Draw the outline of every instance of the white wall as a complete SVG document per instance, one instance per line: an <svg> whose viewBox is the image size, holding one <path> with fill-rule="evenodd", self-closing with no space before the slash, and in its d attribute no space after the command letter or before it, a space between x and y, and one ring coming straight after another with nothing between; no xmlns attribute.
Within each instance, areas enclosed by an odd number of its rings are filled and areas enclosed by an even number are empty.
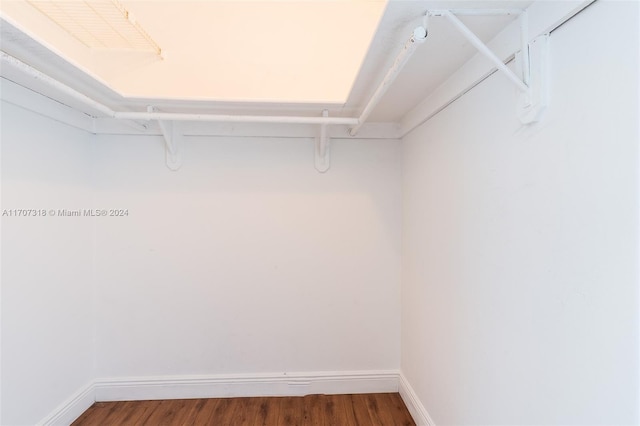
<svg viewBox="0 0 640 426"><path fill-rule="evenodd" d="M552 33L552 104L542 123L524 129L515 118L516 96L512 85L500 73L492 76L403 140L404 202L402 320L402 371L436 424L625 424L638 422L639 333L638 326L638 4L634 2L598 2Z"/></svg>
<svg viewBox="0 0 640 426"><path fill-rule="evenodd" d="M184 166L176 173L165 167L163 142L160 137L97 136L95 163L97 208L128 208L129 217L98 219L96 239L97 331L97 377L108 377L237 374L398 369L400 340L401 161L399 141L365 140L333 141L332 169L321 175L313 167L313 147L311 139L190 137L184 143Z"/></svg>
<svg viewBox="0 0 640 426"><path fill-rule="evenodd" d="M31 425L41 420L72 395L93 380L92 270L92 219L82 217L3 217L2 221L2 272L1 326L2 416L0 423L4 425ZM91 144L89 134L27 111L3 101L1 134L2 162L2 209L58 209L91 208L90 176Z"/></svg>
<svg viewBox="0 0 640 426"><path fill-rule="evenodd" d="M402 370L436 423L633 423L638 421L638 251L637 4L599 2L552 34L552 106L542 124L522 129L514 115L514 88L499 74L494 75L406 138L402 154L396 141L335 141L330 173L315 172L310 139L190 137L185 144L184 167L178 172L167 171L160 137L110 136L93 136L2 102L2 208L128 208L129 217L83 218L2 218L2 424L34 424L94 378L397 369L402 348ZM402 278L402 342L400 346L400 274Z"/></svg>
<svg viewBox="0 0 640 426"><path fill-rule="evenodd" d="M85 125L83 117L3 80L2 125L2 209L128 209L129 217L48 217L2 219L2 425L35 424L65 407L64 419L72 419L93 396L91 392L72 403L72 398L97 378L141 377L308 372L339 372L397 370L400 362L401 155L398 140L333 141L333 169L323 176L314 170L312 139L190 137L184 144L184 165L177 173L166 169L162 139L149 136L96 136L15 106L13 102Z"/></svg>

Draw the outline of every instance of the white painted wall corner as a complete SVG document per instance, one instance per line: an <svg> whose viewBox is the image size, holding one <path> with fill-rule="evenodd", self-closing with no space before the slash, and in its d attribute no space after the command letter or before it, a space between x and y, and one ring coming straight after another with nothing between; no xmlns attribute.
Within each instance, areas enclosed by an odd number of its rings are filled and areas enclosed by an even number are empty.
<svg viewBox="0 0 640 426"><path fill-rule="evenodd" d="M54 411L38 423L38 425L47 426L69 425L90 407L95 401L95 390L94 383L89 383L78 391L54 410Z"/></svg>
<svg viewBox="0 0 640 426"><path fill-rule="evenodd" d="M404 375L405 374L399 373L399 393L417 426L436 426L426 409L420 401L417 395Z"/></svg>

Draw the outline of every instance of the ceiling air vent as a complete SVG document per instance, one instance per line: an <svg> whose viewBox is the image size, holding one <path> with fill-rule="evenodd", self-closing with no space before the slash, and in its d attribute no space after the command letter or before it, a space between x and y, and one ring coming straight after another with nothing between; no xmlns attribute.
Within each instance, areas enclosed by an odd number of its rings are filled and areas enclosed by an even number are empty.
<svg viewBox="0 0 640 426"><path fill-rule="evenodd" d="M135 20L125 7L116 0L92 0L88 1L76 0L59 1L55 0L26 0L34 7L87 47L95 49L149 51L161 55L161 50L157 43L151 38Z"/></svg>

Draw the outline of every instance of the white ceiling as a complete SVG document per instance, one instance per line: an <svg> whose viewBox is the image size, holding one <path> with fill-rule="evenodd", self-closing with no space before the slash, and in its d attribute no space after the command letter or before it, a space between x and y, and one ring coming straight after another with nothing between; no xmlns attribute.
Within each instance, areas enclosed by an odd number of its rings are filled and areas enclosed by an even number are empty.
<svg viewBox="0 0 640 426"><path fill-rule="evenodd" d="M428 38L418 49L404 68L401 74L387 92L374 112L370 117L370 121L397 121L442 83L478 51L444 18L432 17L428 23ZM422 22L420 18L429 9L497 9L526 8L534 1L503 1L390 1L369 54L375 56L376 46L384 44L384 39L390 40L395 39L397 44L388 51L387 57L393 57L398 49L397 42L408 36L413 28ZM485 42L490 40L513 20L515 16L461 16L460 20ZM362 81L366 81L368 75L374 79L375 67L364 68L361 75ZM393 31L397 27L402 27L401 32Z"/></svg>
<svg viewBox="0 0 640 426"><path fill-rule="evenodd" d="M168 95L159 95L144 85L123 90L129 82L144 81L144 73L127 72L114 88L82 71L54 51L61 52L43 40L39 40L3 11L0 38L2 50L117 110L143 110L149 103L169 112L252 113L319 115L322 109L329 109L331 115L354 116L360 112L415 27L422 23L422 17L428 9L505 8L526 8L533 0L497 1L389 1L381 19L375 15L383 10L379 1L339 1L327 2L309 0L271 2L266 0L258 2L188 2L198 4L199 24L213 26L216 19L226 21L222 16L229 16L227 25L221 27L228 35L219 36L201 56L202 60L213 60L215 70L208 69L199 80L193 74L166 76L167 87L179 87L186 82L211 89L206 80L221 82L227 90L235 86L246 89L242 96L232 95L230 90L219 96L199 96L193 92L188 96ZM444 18L430 18L428 38L418 49L371 115L370 121L395 122L427 96L477 52ZM124 2L136 15L138 21L143 21L142 15L152 17L151 10L165 18L161 22L165 29L180 18L171 19L177 12L175 7L185 2L128 0ZM460 17L481 39L488 41L515 18L507 16L495 17ZM4 66L2 76L52 96L51 89L24 78L19 71ZM258 41L252 49L243 47L237 60L214 61L218 51L234 52L239 33L244 42L253 38ZM172 44L166 30L158 42L167 45L167 58L179 58L181 54L178 44ZM318 40L330 40L328 53L335 55L331 61L325 57L318 63ZM266 92L260 83L275 75L283 76L276 91ZM290 24L287 31L282 30L296 9L317 12ZM160 33L158 16L145 24L149 33ZM202 37L201 26L193 24L192 31L183 35L189 39ZM295 69L297 63L322 72L313 74L298 68L296 72L287 74L284 69ZM322 15L318 10L308 7L312 5L331 4L334 9L324 9L329 15ZM239 23L247 13L249 6L256 9L244 28ZM356 16L367 9L359 31L354 31ZM259 20L271 9L280 20ZM300 46L293 46L288 42L293 28ZM267 64L267 58L279 58L276 65ZM276 54L270 47L284 48ZM248 76L248 69L255 71L252 78ZM301 74L314 76L305 81ZM3 0L2 5L9 3L16 0Z"/></svg>

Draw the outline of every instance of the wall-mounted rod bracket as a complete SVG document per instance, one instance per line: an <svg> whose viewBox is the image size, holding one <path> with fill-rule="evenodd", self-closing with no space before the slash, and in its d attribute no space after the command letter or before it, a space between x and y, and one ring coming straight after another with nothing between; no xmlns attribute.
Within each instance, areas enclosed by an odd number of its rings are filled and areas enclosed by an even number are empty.
<svg viewBox="0 0 640 426"><path fill-rule="evenodd" d="M529 89L523 80L510 69L506 66L504 62L489 49L486 44L455 15L452 10L441 10L437 11L431 11L428 13L432 16L442 16L448 19L461 34L482 54L492 61L497 68L501 71L523 92L527 92Z"/></svg>
<svg viewBox="0 0 640 426"><path fill-rule="evenodd" d="M327 130L327 123L320 124L319 136L315 140L315 168L321 173L325 173L330 167L330 139ZM323 117L328 117L328 110L324 110L322 114Z"/></svg>
<svg viewBox="0 0 640 426"><path fill-rule="evenodd" d="M483 10L472 10L468 12L461 10L430 10L426 16L441 16L446 18L479 52L492 61L496 68L504 74L509 80L513 82L521 93L517 108L520 121L526 124L539 120L547 105L546 86L547 81L546 72L546 40L529 43L528 24L528 15L525 10L511 9ZM514 72L474 33L455 15L485 16L490 15L518 15L520 23L521 50L516 56L520 72ZM532 44L536 50L535 56L531 54ZM533 79L536 83L532 84Z"/></svg>
<svg viewBox="0 0 640 426"><path fill-rule="evenodd" d="M162 133L165 143L165 154L167 167L172 171L176 171L182 166L182 157L181 153L182 149L182 140L183 136L176 122L168 121L158 120L158 124ZM154 109L151 105L146 110L151 113Z"/></svg>
<svg viewBox="0 0 640 426"><path fill-rule="evenodd" d="M519 99L517 107L518 117L523 124L529 124L540 120L549 103L549 85L548 58L549 34L544 34L537 37L528 44L528 55L521 52L516 53L516 66L522 70L527 76L530 89L527 93L521 93Z"/></svg>

